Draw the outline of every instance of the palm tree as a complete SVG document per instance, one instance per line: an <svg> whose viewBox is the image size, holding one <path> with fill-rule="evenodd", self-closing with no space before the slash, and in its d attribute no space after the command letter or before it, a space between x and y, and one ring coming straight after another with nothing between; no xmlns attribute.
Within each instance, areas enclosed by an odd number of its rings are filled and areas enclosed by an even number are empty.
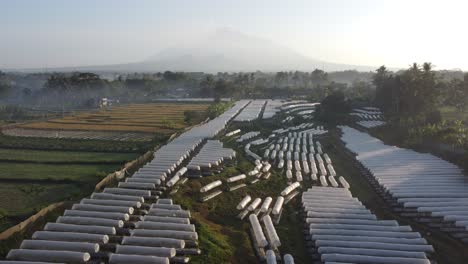
<svg viewBox="0 0 468 264"><path fill-rule="evenodd" d="M432 68L432 63L428 62L426 62L423 64L423 68L424 72L429 73L427 72L431 72Z"/></svg>

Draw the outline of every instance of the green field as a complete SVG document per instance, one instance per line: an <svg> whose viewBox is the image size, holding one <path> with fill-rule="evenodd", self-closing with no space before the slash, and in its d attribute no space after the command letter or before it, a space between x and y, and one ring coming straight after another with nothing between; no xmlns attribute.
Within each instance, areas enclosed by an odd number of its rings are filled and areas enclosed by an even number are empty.
<svg viewBox="0 0 468 264"><path fill-rule="evenodd" d="M456 107L444 106L446 107L442 107L439 109L441 113L442 119L445 120L449 121L460 120L466 123L468 120L468 111L460 111L455 108Z"/></svg>
<svg viewBox="0 0 468 264"><path fill-rule="evenodd" d="M108 174L121 169L125 163L133 160L167 139L168 136L155 134L153 140L149 142L131 142L104 140L40 138L7 136L0 133L0 232L26 219L41 209L53 203L64 201L76 201L90 194L94 189L96 184ZM0 125L4 122L0 120Z"/></svg>
<svg viewBox="0 0 468 264"><path fill-rule="evenodd" d="M36 150L8 149L0 148L0 160L5 161L16 161L35 162L39 163L43 162L60 163L123 163L135 159L138 155L135 153L115 153L93 152L64 151L56 151L46 150L48 151Z"/></svg>
<svg viewBox="0 0 468 264"><path fill-rule="evenodd" d="M37 211L46 206L52 203L64 200L68 198L72 198L80 194L81 190L79 185L63 184L27 184L5 183L0 184L0 205L4 213L8 215L25 215L31 213L31 211Z"/></svg>
<svg viewBox="0 0 468 264"><path fill-rule="evenodd" d="M17 224L36 212L52 203L71 199L75 199L84 195L84 192L91 192L93 185L61 184L34 184L12 183L6 183L2 182L0 185L0 231L2 231Z"/></svg>
<svg viewBox="0 0 468 264"><path fill-rule="evenodd" d="M153 140L149 142L123 141L101 140L75 139L51 138L44 138L22 137L8 136L0 133L0 148L11 149L39 150L56 151L74 151L95 152L118 153L143 153L162 142L166 141L169 137L155 134L155 136Z"/></svg>
<svg viewBox="0 0 468 264"><path fill-rule="evenodd" d="M71 165L29 164L5 162L0 162L0 180L29 180L33 181L38 180L55 180L88 181L98 181L110 172L120 169L120 165Z"/></svg>
<svg viewBox="0 0 468 264"><path fill-rule="evenodd" d="M95 184L108 174L120 168L122 164L89 164L85 165L73 163L63 164L24 163L24 160L31 161L31 156L21 154L21 151L17 157L21 162L7 161L9 162L0 162L0 232L18 223L43 208L52 203L68 200L76 200L91 193ZM67 152L62 153L56 152L49 155L41 156L41 160L50 160L54 157L62 161L67 162ZM92 155L85 153L74 152L70 154L70 160L81 162L78 158L82 156L85 160L89 161ZM116 157L121 160L122 155L116 154ZM0 151L3 156L7 153Z"/></svg>
<svg viewBox="0 0 468 264"><path fill-rule="evenodd" d="M44 150L16 149L0 148L0 232L20 222L36 212L52 203L68 200L77 200L91 193L95 184L108 174L121 168L124 163L137 158L140 154L126 152L120 153Z"/></svg>

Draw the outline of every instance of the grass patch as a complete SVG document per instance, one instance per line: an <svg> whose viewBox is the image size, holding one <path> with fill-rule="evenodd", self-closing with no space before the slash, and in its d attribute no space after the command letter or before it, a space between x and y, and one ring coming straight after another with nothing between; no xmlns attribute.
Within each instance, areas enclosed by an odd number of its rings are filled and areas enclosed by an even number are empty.
<svg viewBox="0 0 468 264"><path fill-rule="evenodd" d="M52 203L83 196L82 190L86 190L90 191L93 189L86 185L66 184L27 184L5 183L0 184L0 206L8 216L18 216L31 214ZM13 197L14 202L11 201Z"/></svg>
<svg viewBox="0 0 468 264"><path fill-rule="evenodd" d="M10 227L15 225L24 220L41 209L53 203L68 200L75 200L92 192L94 186L91 184L34 184L12 183L2 183L0 186L0 206L1 210L0 219L0 232L5 230Z"/></svg>
<svg viewBox="0 0 468 264"><path fill-rule="evenodd" d="M122 152L126 153L130 152L143 153L159 144L167 139L168 137L164 135L156 134L154 139L149 142L121 141L103 140L77 139L40 138L8 136L0 133L0 148L17 149L52 150L69 151L101 152Z"/></svg>
<svg viewBox="0 0 468 264"><path fill-rule="evenodd" d="M0 257L3 258L8 254L9 250L15 248L19 248L21 243L25 239L30 239L32 235L35 231L43 230L46 223L51 222L55 222L58 216L63 215L64 210L69 207L71 203L69 203L63 208L58 208L50 212L43 217L38 219L33 225L29 226L21 232L15 233L7 239L2 241L0 244Z"/></svg>
<svg viewBox="0 0 468 264"><path fill-rule="evenodd" d="M64 163L85 163L89 162L100 163L125 163L138 157L138 153L116 153L94 152L61 151L47 151L35 150L13 149L4 149L0 148L0 160L11 161L18 161L35 162L39 163L43 162Z"/></svg>
<svg viewBox="0 0 468 264"><path fill-rule="evenodd" d="M11 162L0 162L0 179L26 180L24 179L33 180L60 180L83 181L81 182L90 181L96 182L98 181L110 172L117 170L121 166L103 164L105 165L59 165L37 164L9 163Z"/></svg>
<svg viewBox="0 0 468 264"><path fill-rule="evenodd" d="M202 249L202 254L193 258L191 262L194 263L210 263L214 264L219 263L225 263L229 262L234 251L233 245L231 244L231 240L233 239L231 230L227 231L223 226L215 224L206 220L198 214L194 214L193 221L196 225L197 231L199 235L199 242Z"/></svg>
<svg viewBox="0 0 468 264"><path fill-rule="evenodd" d="M91 192L97 182L111 172L119 169L124 162L134 158L139 154L133 153L113 153L50 151L11 149L0 149L0 158L6 162L0 162L0 232L15 225L49 204L65 200L81 198ZM95 162L95 164L75 164L81 162ZM50 161L57 164L45 164Z"/></svg>
<svg viewBox="0 0 468 264"><path fill-rule="evenodd" d="M439 110L441 114L443 120L451 121L460 120L466 123L468 120L468 111L460 111L455 108L456 107L447 106L443 106L445 107L440 107Z"/></svg>

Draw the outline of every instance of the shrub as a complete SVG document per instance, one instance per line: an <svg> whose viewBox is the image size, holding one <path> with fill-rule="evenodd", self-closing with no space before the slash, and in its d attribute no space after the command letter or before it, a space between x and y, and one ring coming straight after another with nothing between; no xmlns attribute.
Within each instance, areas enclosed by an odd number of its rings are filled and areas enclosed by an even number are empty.
<svg viewBox="0 0 468 264"><path fill-rule="evenodd" d="M200 111L192 110L188 110L184 111L184 122L190 125L194 125L199 123L203 121L205 119L206 115L206 113Z"/></svg>
<svg viewBox="0 0 468 264"><path fill-rule="evenodd" d="M351 108L349 104L345 99L344 93L340 91L336 91L330 95L325 98L321 103L317 110L317 116L319 120L333 124L341 122L347 119L349 115L348 114Z"/></svg>
<svg viewBox="0 0 468 264"><path fill-rule="evenodd" d="M234 104L231 102L219 102L210 105L207 110L208 116L208 117L212 119L220 115L230 108Z"/></svg>

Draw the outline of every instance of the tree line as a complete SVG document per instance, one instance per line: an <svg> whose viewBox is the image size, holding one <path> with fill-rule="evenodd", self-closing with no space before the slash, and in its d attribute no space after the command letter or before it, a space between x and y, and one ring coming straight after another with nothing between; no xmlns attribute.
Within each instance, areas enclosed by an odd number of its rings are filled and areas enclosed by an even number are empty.
<svg viewBox="0 0 468 264"><path fill-rule="evenodd" d="M372 81L376 88L374 103L385 112L394 137L399 137L400 141L410 145L433 144L445 143L455 147L465 148L468 144L468 134L466 128L464 115L468 106L468 73L461 74L454 78L449 78L433 70L433 64L425 62L421 65L414 63L408 69L394 73L389 71L384 65L377 69ZM452 112L456 118L444 118L442 110Z"/></svg>
<svg viewBox="0 0 468 264"><path fill-rule="evenodd" d="M372 81L376 88L375 97L375 104L381 108L389 116L400 120L410 118L422 123L436 123L440 121L440 108L446 106L451 106L460 111L464 111L468 106L468 73L464 74L463 78L455 78L447 80L436 74L431 63L424 63L421 65L414 63L411 67L403 71L396 73L390 72L385 66L381 66L376 72Z"/></svg>
<svg viewBox="0 0 468 264"><path fill-rule="evenodd" d="M165 97L210 97L217 98L228 97L236 99L247 98L298 98L319 101L335 93L342 93L347 100L360 101L365 104L377 104L390 113L401 111L418 112L421 107L426 107L426 99L420 102L417 96L427 92L431 96L435 93L422 90L416 97L411 94L414 85L431 85L440 90L446 87L450 92L450 96L444 98L444 102L456 104L459 108L465 105L461 95L464 91L457 72L435 72L431 68L424 73L424 67L418 67L395 73L393 73L384 67L375 72L360 72L354 71L328 72L318 69L309 72L299 71L285 71L269 73L260 71L231 73L221 72L216 74L202 73L174 72L170 71L151 73L114 73L111 78L101 74L82 72L68 73L0 74L0 100L12 104L66 107L89 107L96 106L100 98L107 97L124 102L148 101Z"/></svg>
<svg viewBox="0 0 468 264"><path fill-rule="evenodd" d="M123 73L113 74L112 78L105 78L95 73L84 72L64 73L36 73L32 74L10 73L0 75L0 101L12 104L24 104L44 106L77 107L88 107L96 104L98 99L102 97L117 98L121 101L141 101L164 97L212 97L216 98L229 97L236 99L243 98L256 98L307 97L313 100L319 100L325 97L334 89L348 89L350 94L355 81L360 88L369 89L371 74L354 71L332 72L328 73L317 69L310 72L302 72L296 71L269 73L259 72L234 73L220 72L216 74L176 72L171 71L152 73Z"/></svg>

